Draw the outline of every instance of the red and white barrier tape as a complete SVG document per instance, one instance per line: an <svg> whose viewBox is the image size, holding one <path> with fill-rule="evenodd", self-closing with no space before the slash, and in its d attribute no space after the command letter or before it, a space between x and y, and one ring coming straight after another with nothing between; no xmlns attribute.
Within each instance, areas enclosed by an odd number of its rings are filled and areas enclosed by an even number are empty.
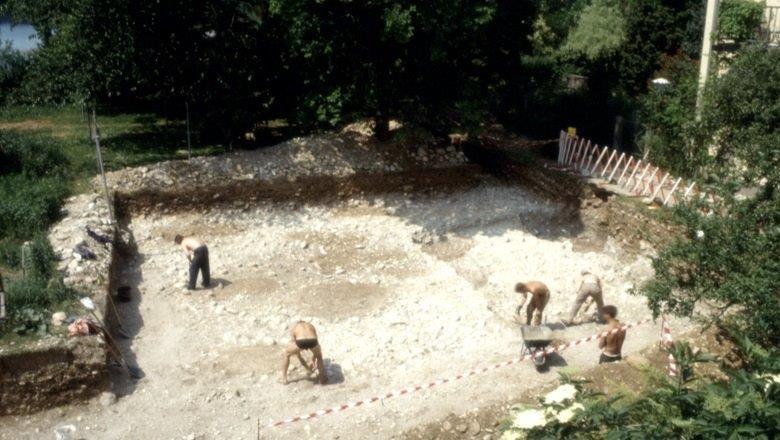
<svg viewBox="0 0 780 440"><path fill-rule="evenodd" d="M311 419L338 412L383 400L432 388L439 385L476 375L481 374L530 359L534 356L539 356L543 354L539 352L532 354L528 354L503 362L465 372L446 378L442 378L426 384L409 387L389 392L380 396L376 396L316 411L308 414L277 421L263 426L267 428L271 428ZM604 331L575 341L544 349L544 355L574 347L583 343L595 340L604 336L649 322L653 318L648 318L608 331Z"/></svg>
<svg viewBox="0 0 780 440"><path fill-rule="evenodd" d="M667 348L671 347L673 343L673 339L671 333L671 329L665 317L662 317L662 339L663 343ZM670 352L668 355L668 375L672 377L677 376L677 364L675 358Z"/></svg>

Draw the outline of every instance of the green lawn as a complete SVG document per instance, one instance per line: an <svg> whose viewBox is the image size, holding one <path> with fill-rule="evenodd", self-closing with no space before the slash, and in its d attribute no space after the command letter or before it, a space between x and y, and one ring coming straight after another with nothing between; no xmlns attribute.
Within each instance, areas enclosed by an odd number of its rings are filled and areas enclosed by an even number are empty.
<svg viewBox="0 0 780 440"><path fill-rule="evenodd" d="M184 120L168 120L153 114L136 112L122 113L97 111L97 119L100 130L102 151L106 169L110 170L173 159L182 159L187 157L187 146ZM62 151L69 160L69 167L72 172L74 192L83 192L89 179L97 173L97 168L94 145L89 138L86 117L79 105L55 108L36 108L16 107L0 110L0 130L12 130L25 133L49 135L59 141ZM193 143L193 155L209 155L224 152L226 148L216 144L203 145L198 142L198 136L196 132L192 135Z"/></svg>

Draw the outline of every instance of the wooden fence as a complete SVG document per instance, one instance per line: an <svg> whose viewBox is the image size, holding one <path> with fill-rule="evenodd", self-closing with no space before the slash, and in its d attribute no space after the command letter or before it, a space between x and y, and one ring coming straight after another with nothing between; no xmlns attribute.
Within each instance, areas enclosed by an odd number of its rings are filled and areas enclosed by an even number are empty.
<svg viewBox="0 0 780 440"><path fill-rule="evenodd" d="M559 165L570 168L583 175L599 178L619 186L639 197L648 197L652 200L657 200L663 205L674 204L691 196L700 194L695 188L695 182L684 182L682 178L677 178L648 162L644 161L624 152L620 153L610 147L593 144L588 140L561 131L559 141L558 161Z"/></svg>

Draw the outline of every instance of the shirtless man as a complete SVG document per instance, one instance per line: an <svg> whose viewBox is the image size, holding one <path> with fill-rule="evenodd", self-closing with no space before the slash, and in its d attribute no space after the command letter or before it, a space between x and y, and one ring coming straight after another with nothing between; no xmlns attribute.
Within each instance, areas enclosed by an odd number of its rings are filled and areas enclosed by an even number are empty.
<svg viewBox="0 0 780 440"><path fill-rule="evenodd" d="M596 304L600 322L604 320L601 311L604 306L602 291L602 286L599 277L584 269L581 275L577 296L569 314L568 318L565 322L568 326L574 322L575 317L585 301L590 297ZM585 312L588 312L586 306Z"/></svg>
<svg viewBox="0 0 780 440"><path fill-rule="evenodd" d="M531 325L533 315L533 325L540 325L542 320L542 313L550 298L550 292L546 285L538 281L531 281L524 283L517 283L515 287L515 291L523 294L523 300L515 311L518 316L522 308L528 298L528 293L532 294L526 310L526 324Z"/></svg>
<svg viewBox="0 0 780 440"><path fill-rule="evenodd" d="M605 331L611 331L615 329L619 329L618 331L602 337L599 342L599 347L602 351L598 364L616 362L622 359L621 353L622 347L625 337L625 330L621 328L622 324L616 319L617 309L615 306L609 305L601 308L601 314L607 322Z"/></svg>
<svg viewBox="0 0 780 440"><path fill-rule="evenodd" d="M317 367L320 384L325 384L327 380L321 349L319 344L315 327L310 323L303 321L298 321L291 330L291 342L287 345L283 351L282 376L282 383L286 385L289 383L287 375L290 359L294 355L296 355L301 364L311 374L314 368ZM307 364L301 354L301 350L311 350L313 357L311 364Z"/></svg>
<svg viewBox="0 0 780 440"><path fill-rule="evenodd" d="M202 283L204 288L209 287L210 283L209 258L207 246L195 237L183 237L177 234L174 239L175 244L179 245L190 262L189 271L189 275L188 290L194 290L196 285L197 277L199 270L202 274Z"/></svg>

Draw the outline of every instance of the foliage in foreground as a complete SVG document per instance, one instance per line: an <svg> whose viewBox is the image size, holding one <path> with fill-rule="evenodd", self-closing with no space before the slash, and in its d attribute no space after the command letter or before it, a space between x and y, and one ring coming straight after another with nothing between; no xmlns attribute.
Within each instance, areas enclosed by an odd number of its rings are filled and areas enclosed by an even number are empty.
<svg viewBox="0 0 780 440"><path fill-rule="evenodd" d="M529 409L516 413L502 439L640 439L663 439L674 438L697 439L771 439L777 432L780 413L780 353L776 351L756 353L750 363L761 367L751 371L723 368L729 379L715 382L697 381L692 374L692 364L709 361L709 357L696 353L685 343L677 343L672 349L685 375L678 379L659 379L646 391L635 396L621 395L609 397L585 390L585 383L574 381L548 394L541 402L541 409Z"/></svg>

